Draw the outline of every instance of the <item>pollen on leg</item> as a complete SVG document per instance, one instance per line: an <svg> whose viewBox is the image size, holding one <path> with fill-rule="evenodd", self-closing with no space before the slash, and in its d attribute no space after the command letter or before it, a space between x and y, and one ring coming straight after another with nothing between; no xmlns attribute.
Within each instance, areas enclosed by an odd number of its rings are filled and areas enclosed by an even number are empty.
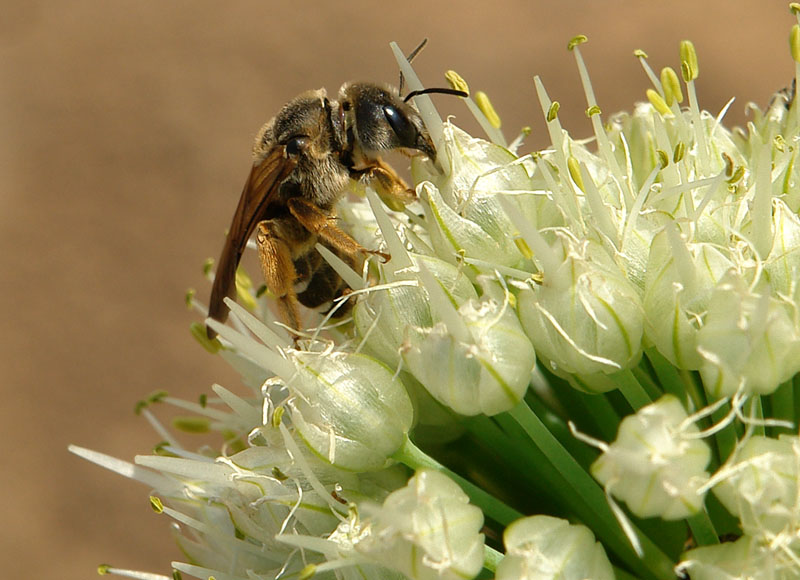
<svg viewBox="0 0 800 580"><path fill-rule="evenodd" d="M297 297L294 289L294 285L297 275L291 256L290 249L286 242L277 235L269 221L265 221L258 224L256 237L259 259L267 288L277 297L280 314L284 322L292 329L299 329L299 311Z"/></svg>

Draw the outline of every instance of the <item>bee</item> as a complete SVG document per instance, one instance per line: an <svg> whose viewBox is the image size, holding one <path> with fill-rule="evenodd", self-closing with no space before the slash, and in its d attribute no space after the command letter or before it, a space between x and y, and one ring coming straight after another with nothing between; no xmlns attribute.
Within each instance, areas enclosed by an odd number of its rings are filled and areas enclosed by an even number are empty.
<svg viewBox="0 0 800 580"><path fill-rule="evenodd" d="M332 301L346 290L344 282L315 249L315 244L320 243L357 270L366 256L375 255L387 262L390 255L364 248L336 224L335 206L352 180L366 180L390 207L415 200L415 193L378 154L391 150L398 150L410 156L423 155L436 162L436 150L419 114L408 101L419 94L440 93L468 96L461 91L439 88L411 92L403 100L398 90L386 85L353 81L342 86L336 100L329 99L324 89L306 91L290 101L258 132L253 151L253 164L236 208L218 264L209 304L209 317L224 323L228 310L222 299L232 294L235 284L235 273L248 239L255 233L259 260L267 289L277 298L279 316L289 328L296 331L300 329L299 305L316 308ZM217 334L207 327L209 338ZM306 285L300 292L295 289L302 284Z"/></svg>

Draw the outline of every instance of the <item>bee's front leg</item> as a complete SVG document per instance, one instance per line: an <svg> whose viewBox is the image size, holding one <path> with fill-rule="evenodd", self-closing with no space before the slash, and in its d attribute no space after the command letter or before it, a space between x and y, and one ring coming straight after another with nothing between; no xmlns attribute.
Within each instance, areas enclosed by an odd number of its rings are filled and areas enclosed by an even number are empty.
<svg viewBox="0 0 800 580"><path fill-rule="evenodd" d="M352 176L367 179L385 205L395 211L402 211L407 204L411 203L417 199L415 191L409 187L390 165L386 164L381 158L369 159L369 164L362 169L350 171Z"/></svg>
<svg viewBox="0 0 800 580"><path fill-rule="evenodd" d="M256 237L259 259L267 288L277 299L279 314L286 325L292 330L300 330L299 304L294 287L297 276L291 255L290 247L280 235L280 229L275 222L269 220L260 222L257 226Z"/></svg>

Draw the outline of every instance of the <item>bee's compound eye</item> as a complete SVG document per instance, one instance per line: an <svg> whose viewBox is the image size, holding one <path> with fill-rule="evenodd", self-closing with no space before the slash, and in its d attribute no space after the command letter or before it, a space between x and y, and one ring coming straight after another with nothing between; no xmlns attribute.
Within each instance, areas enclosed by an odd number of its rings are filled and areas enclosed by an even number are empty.
<svg viewBox="0 0 800 580"><path fill-rule="evenodd" d="M303 136L297 136L291 138L285 145L285 150L288 155L293 157L298 155L308 147L309 141L307 137Z"/></svg>
<svg viewBox="0 0 800 580"><path fill-rule="evenodd" d="M408 147L413 147L416 142L418 133L417 129L409 120L405 114L399 110L393 105L384 105L383 110L385 117L400 141L401 146Z"/></svg>

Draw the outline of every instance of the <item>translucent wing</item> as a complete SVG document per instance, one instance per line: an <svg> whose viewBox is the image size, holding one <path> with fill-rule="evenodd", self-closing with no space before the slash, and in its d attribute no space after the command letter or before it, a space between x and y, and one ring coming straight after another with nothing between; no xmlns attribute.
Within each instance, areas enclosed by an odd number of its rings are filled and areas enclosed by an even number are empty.
<svg viewBox="0 0 800 580"><path fill-rule="evenodd" d="M235 284L235 273L248 239L259 222L267 218L266 212L269 205L275 198L280 186L296 167L297 160L286 155L285 146L275 145L261 162L253 165L237 206L217 267L209 304L209 317L222 322L226 320L229 310L222 300L232 295ZM207 327L208 338L214 338L217 334Z"/></svg>

